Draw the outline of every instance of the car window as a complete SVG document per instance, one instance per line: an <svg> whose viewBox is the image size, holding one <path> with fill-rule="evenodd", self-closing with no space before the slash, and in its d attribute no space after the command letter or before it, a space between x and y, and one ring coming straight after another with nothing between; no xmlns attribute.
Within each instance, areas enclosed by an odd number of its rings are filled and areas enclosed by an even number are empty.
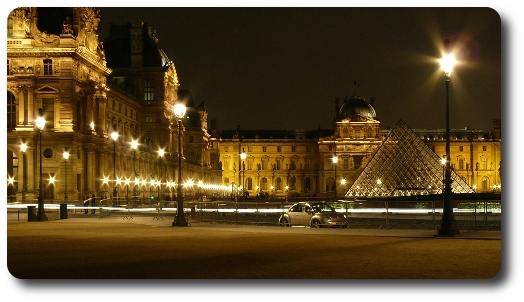
<svg viewBox="0 0 524 302"><path fill-rule="evenodd" d="M329 205L325 203L317 203L319 204L314 204L312 205L315 212L335 212L335 209L333 208Z"/></svg>
<svg viewBox="0 0 524 302"><path fill-rule="evenodd" d="M305 212L308 212L312 210L311 206L307 205L305 207Z"/></svg>
<svg viewBox="0 0 524 302"><path fill-rule="evenodd" d="M293 206L288 210L291 212L301 212L302 210L302 205L298 204L297 204Z"/></svg>

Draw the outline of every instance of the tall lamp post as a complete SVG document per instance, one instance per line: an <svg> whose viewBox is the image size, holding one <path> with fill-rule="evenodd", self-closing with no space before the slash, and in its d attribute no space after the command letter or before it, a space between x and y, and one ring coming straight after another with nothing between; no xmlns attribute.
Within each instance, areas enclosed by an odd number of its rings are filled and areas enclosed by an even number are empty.
<svg viewBox="0 0 524 302"><path fill-rule="evenodd" d="M245 201L245 164L245 160L247 156L246 151L245 153L244 149L243 147L240 156L240 157L242 161L242 192L243 196L242 197L242 201Z"/></svg>
<svg viewBox="0 0 524 302"><path fill-rule="evenodd" d="M158 192L159 204L161 201L161 197L162 199L161 192L161 186L163 181L162 166L163 162L163 158L165 154L165 150L164 149L160 149L157 151L160 158L160 164L159 166L160 170L159 179L157 180L158 188Z"/></svg>
<svg viewBox="0 0 524 302"><path fill-rule="evenodd" d="M182 123L182 119L185 115L186 111L186 106L181 103L176 103L173 108L174 114L177 120L178 130L178 172L177 195L177 214L174 221L173 220L172 226L188 226L188 223L184 215L182 190L182 171L181 167L182 163L182 146L181 139Z"/></svg>
<svg viewBox="0 0 524 302"><path fill-rule="evenodd" d="M116 179L116 142L119 136L118 132L114 131L111 134L111 139L112 137L114 143L113 146L113 181L112 200L112 207L114 204L114 200L117 196Z"/></svg>
<svg viewBox="0 0 524 302"><path fill-rule="evenodd" d="M134 184L132 192L132 197L133 203L135 203L138 193L137 194L138 176L136 169L136 163L135 165L136 159L136 151L138 147L138 141L134 139L132 139L131 143L130 143L133 150L133 170L134 180Z"/></svg>
<svg viewBox="0 0 524 302"><path fill-rule="evenodd" d="M452 54L446 53L440 61L445 76L446 98L446 153L444 182L443 203L443 216L441 222L441 226L438 232L438 236L453 237L459 233L453 214L453 201L452 184L450 164L450 137L449 114L449 92L450 76L455 63L455 59ZM449 40L445 40L445 46L447 51Z"/></svg>
<svg viewBox="0 0 524 302"><path fill-rule="evenodd" d="M67 201L68 199L67 180L67 162L70 155L71 154L67 151L64 151L63 153L63 157L65 160L65 185L64 200Z"/></svg>
<svg viewBox="0 0 524 302"><path fill-rule="evenodd" d="M40 165L39 176L39 187L38 204L37 221L47 221L48 219L45 213L44 206L43 186L42 159L42 132L45 126L46 121L43 115L43 109L39 107L38 112L38 117L36 120L36 124L39 131L39 139L40 157L39 161Z"/></svg>
<svg viewBox="0 0 524 302"><path fill-rule="evenodd" d="M28 147L26 143L22 143L20 146L20 148L23 154L22 157L23 171L22 182L23 180L22 189L22 202L25 202L27 189L26 191L27 173L26 155L25 151L26 152Z"/></svg>
<svg viewBox="0 0 524 302"><path fill-rule="evenodd" d="M334 190L334 200L336 203L337 199L337 170L338 156L334 155L332 159L333 163L335 166L335 173Z"/></svg>

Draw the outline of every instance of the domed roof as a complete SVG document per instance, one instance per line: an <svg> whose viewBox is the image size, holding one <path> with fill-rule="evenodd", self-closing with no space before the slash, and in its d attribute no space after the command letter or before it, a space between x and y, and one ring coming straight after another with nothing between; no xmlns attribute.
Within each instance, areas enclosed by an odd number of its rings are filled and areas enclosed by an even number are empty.
<svg viewBox="0 0 524 302"><path fill-rule="evenodd" d="M364 97L356 96L346 97L339 111L339 119L349 118L355 115L360 115L366 117L372 118L376 118L376 113L374 107L366 101Z"/></svg>

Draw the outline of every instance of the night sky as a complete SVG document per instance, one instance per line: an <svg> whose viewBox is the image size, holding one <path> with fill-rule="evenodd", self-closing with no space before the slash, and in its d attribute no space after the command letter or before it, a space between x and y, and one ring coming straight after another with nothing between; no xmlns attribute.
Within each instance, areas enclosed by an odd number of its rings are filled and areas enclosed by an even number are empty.
<svg viewBox="0 0 524 302"><path fill-rule="evenodd" d="M334 115L335 98L343 99L354 94L375 98L375 108L383 129L395 125L401 118L412 128L445 128L445 90L444 77L437 59L441 57L444 39L450 39L459 52L461 64L454 69L451 80L450 105L450 128L462 128L468 126L472 129L492 130L492 119L501 119L501 20L497 12L488 8L270 8L166 8L101 8L100 39L107 37L110 23L123 24L132 19L139 19L150 25L156 32L160 46L174 63L181 83L180 89L189 89L198 103L205 100L211 120L216 119L219 130L235 129L238 124L243 129L300 129L331 128Z"/></svg>

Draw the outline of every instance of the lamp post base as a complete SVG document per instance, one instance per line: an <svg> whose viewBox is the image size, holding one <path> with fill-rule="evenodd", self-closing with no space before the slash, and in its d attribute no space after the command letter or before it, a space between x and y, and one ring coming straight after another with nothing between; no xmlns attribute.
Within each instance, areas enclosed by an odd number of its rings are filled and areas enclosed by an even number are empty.
<svg viewBox="0 0 524 302"><path fill-rule="evenodd" d="M438 230L436 237L454 237L460 233L458 228L454 219L445 219L443 218L440 228Z"/></svg>
<svg viewBox="0 0 524 302"><path fill-rule="evenodd" d="M189 225L186 219L182 216L183 217L176 216L173 222L172 221L172 226L178 226L185 227L189 226Z"/></svg>
<svg viewBox="0 0 524 302"><path fill-rule="evenodd" d="M36 220L39 221L48 221L48 218L46 214L44 213L40 214L41 215L37 214Z"/></svg>

